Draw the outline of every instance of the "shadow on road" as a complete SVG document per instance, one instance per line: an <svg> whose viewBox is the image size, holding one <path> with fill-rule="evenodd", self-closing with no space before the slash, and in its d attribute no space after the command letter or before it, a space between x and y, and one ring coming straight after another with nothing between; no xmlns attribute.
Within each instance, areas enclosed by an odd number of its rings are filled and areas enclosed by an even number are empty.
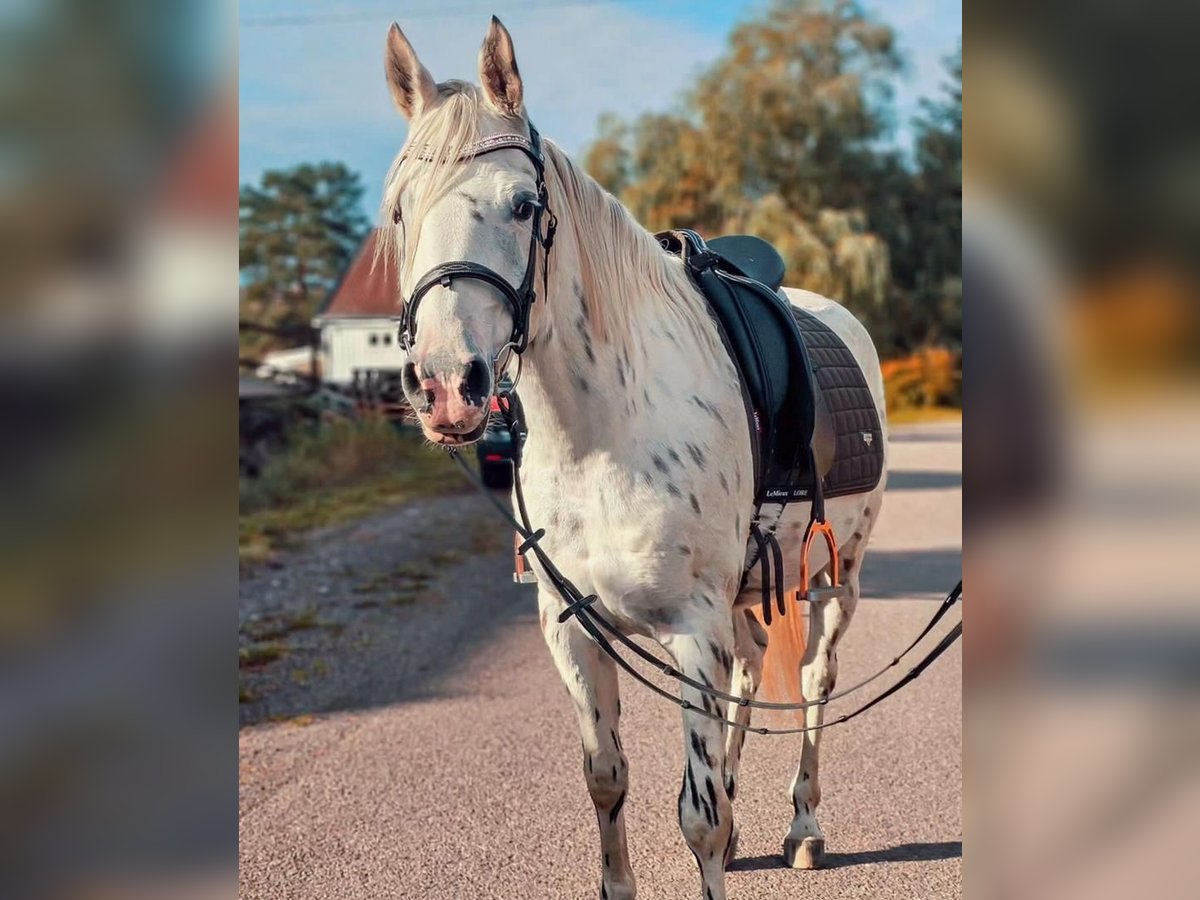
<svg viewBox="0 0 1200 900"><path fill-rule="evenodd" d="M865 557L861 579L861 595L864 600L913 598L942 599L962 577L962 551L958 548L902 551L868 550Z"/></svg>
<svg viewBox="0 0 1200 900"><path fill-rule="evenodd" d="M363 709L441 698L454 692L448 683L506 628L537 626L536 593L530 588L512 583L511 536L480 496L472 494L417 501L323 533L282 556L277 568L242 580L242 606L262 612L257 628L285 623L252 647L271 649L273 659L241 669L242 683L248 696L240 705L241 725L311 714ZM280 596L286 599L293 612L279 611Z"/></svg>
<svg viewBox="0 0 1200 900"><path fill-rule="evenodd" d="M950 489L957 489L962 487L962 471L930 471L894 469L888 472L887 483L886 487L887 491L908 491Z"/></svg>
<svg viewBox="0 0 1200 900"><path fill-rule="evenodd" d="M888 436L888 442L892 444L901 443L961 443L962 437L962 429L960 424L932 428L912 429L898 429L891 432Z"/></svg>
<svg viewBox="0 0 1200 900"><path fill-rule="evenodd" d="M826 853L824 869L833 869L879 863L929 861L962 858L962 841L957 841L907 843L879 849L845 853ZM786 868L780 855L761 855L734 860L728 871L756 871Z"/></svg>

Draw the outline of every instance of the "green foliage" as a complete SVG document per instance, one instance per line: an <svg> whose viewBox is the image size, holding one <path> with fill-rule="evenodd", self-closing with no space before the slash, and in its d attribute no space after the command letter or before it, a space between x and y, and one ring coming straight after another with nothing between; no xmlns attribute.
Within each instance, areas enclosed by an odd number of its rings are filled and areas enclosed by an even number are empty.
<svg viewBox="0 0 1200 900"><path fill-rule="evenodd" d="M890 124L891 80L901 69L893 29L869 16L856 0L774 0L765 12L735 28L727 51L703 74L676 114L646 114L630 125L606 115L585 160L585 166L651 230L685 226L710 234L745 230L774 242L788 261L788 283L837 298L863 319L886 355L934 343L961 341L961 52L949 65L953 84L941 100L926 103L918 126L915 166L878 147Z"/></svg>
<svg viewBox="0 0 1200 900"><path fill-rule="evenodd" d="M340 163L301 164L288 170L265 172L259 186L243 185L239 195L240 268L242 280L241 317L276 327L305 326L352 258L370 226L360 206L364 190L359 176ZM270 340L247 335L242 342L260 351Z"/></svg>
<svg viewBox="0 0 1200 900"><path fill-rule="evenodd" d="M277 547L299 532L349 520L388 505L420 497L461 489L467 484L441 451L434 449L416 434L398 432L393 424L381 417L358 422L339 420L294 433L288 447L269 462L258 479L243 479L240 485L240 556L243 562L258 562L269 558Z"/></svg>

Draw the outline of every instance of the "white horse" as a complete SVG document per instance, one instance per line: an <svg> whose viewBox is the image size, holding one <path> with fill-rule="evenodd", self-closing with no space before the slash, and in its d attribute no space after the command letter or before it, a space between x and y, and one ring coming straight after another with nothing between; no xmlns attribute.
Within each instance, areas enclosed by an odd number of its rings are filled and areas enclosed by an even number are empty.
<svg viewBox="0 0 1200 900"><path fill-rule="evenodd" d="M393 100L410 123L409 136L386 181L380 246L399 266L403 295L408 298L425 273L452 260L472 261L488 267L516 288L533 264L536 290L521 367L520 391L528 428L522 477L530 518L547 532L541 544L560 569L621 629L657 640L684 674L741 697L753 697L761 681L768 634L749 610L760 598L756 574L742 587L753 501L751 446L739 377L702 298L679 263L613 198L550 141L543 144L547 198L559 226L548 263L529 231L538 218L538 171L529 154L516 147L475 155L481 141L531 133L511 36L494 17L479 56L480 87L459 81L435 82L397 25L387 34L386 71ZM515 373L514 316L504 291L482 280L463 277L429 287L411 320L416 335L403 384L428 440L443 446L462 446L481 434L500 370ZM601 897L616 900L635 897L623 812L629 774L620 738L617 668L573 618L559 624L564 601L538 570L540 621L546 642L576 707L583 742L585 780L597 812L602 853ZM698 863L705 900L725 900L725 866L733 857L736 835L732 809L744 732L701 715L713 701L684 686L683 740L686 762L678 807L681 830ZM839 553L846 592L811 609L806 640L771 649L793 654L805 698L825 697L834 689L837 647L858 602L860 564L882 500L883 483L870 493L828 500L827 517L843 540ZM791 787L795 813L784 841L784 859L796 869L819 866L825 840L816 819L820 730L803 733L798 770ZM784 289L784 297L825 321L856 355L885 422L882 378L874 346L862 326L838 303L805 291ZM798 589L801 538L810 513L808 503L794 503L778 525L789 589ZM716 704L719 714L748 724L750 709ZM829 553L815 544L811 563L827 580ZM824 708L815 704L802 713L806 727L820 725ZM794 636L800 608L786 616Z"/></svg>

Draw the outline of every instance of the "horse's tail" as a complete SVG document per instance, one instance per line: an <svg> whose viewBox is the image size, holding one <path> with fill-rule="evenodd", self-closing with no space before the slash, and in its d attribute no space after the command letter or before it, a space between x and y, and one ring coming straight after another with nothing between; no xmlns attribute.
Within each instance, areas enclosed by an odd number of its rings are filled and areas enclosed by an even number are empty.
<svg viewBox="0 0 1200 900"><path fill-rule="evenodd" d="M802 613L804 604L793 602L789 594L788 614L781 616L776 612L770 625L766 627L768 641L763 664L763 675L758 696L773 702L798 702L801 698L801 687L800 672L805 649L806 625ZM752 607L753 613L761 624L763 615L758 607ZM803 719L802 713L797 713L797 717Z"/></svg>

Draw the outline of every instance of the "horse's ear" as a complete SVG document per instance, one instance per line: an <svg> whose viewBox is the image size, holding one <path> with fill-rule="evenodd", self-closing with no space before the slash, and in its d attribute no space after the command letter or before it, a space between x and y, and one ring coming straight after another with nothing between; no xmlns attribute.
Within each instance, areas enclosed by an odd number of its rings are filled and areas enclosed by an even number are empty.
<svg viewBox="0 0 1200 900"><path fill-rule="evenodd" d="M493 16L479 55L479 74L481 86L490 105L504 115L518 118L522 114L523 88L515 57L514 47L510 34L497 17Z"/></svg>
<svg viewBox="0 0 1200 900"><path fill-rule="evenodd" d="M385 67L388 84L395 105L406 118L411 119L434 103L437 97L437 85L430 73L421 63L411 45L397 24L393 22L388 33L385 60Z"/></svg>

